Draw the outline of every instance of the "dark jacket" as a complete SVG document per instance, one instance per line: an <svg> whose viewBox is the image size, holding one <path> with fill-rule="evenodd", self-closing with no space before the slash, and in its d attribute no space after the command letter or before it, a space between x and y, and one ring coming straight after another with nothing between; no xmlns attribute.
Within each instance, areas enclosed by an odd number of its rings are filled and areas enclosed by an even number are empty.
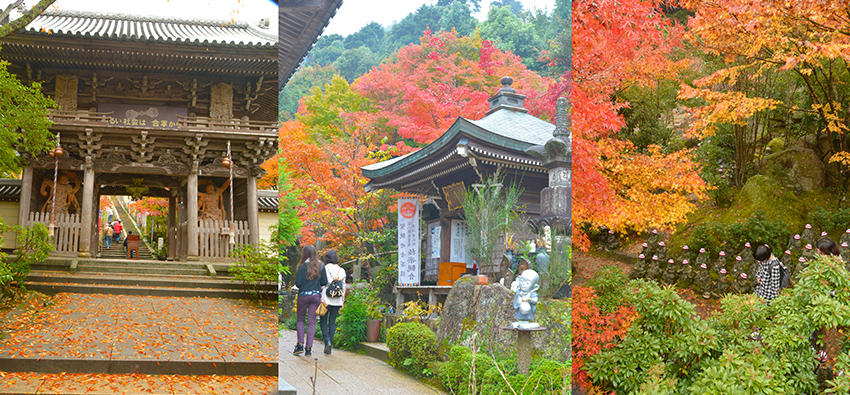
<svg viewBox="0 0 850 395"><path fill-rule="evenodd" d="M324 265L321 265L321 269L319 275L315 278L311 280L307 280L307 268L309 260L299 266L296 273L295 286L298 288L299 292L313 291L314 290L319 291L324 286L328 284L326 271Z"/></svg>

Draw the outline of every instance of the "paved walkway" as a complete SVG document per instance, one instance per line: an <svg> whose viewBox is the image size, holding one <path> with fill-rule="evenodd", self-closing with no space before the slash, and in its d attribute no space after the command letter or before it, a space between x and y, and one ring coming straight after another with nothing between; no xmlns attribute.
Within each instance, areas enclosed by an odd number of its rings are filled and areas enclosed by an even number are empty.
<svg viewBox="0 0 850 395"><path fill-rule="evenodd" d="M296 389L298 394L308 395L313 393L310 377L315 375L315 362L318 362L318 377L316 385L316 395L358 394L407 395L434 395L443 393L393 368L384 362L365 355L334 349L331 355L324 355L321 341L315 341L312 357L298 356L291 355L296 341L296 331L285 330L279 334L279 372L280 378Z"/></svg>
<svg viewBox="0 0 850 395"><path fill-rule="evenodd" d="M257 369L250 373L237 373L237 365L246 370L254 365L272 367L276 359L275 350L276 318L273 310L255 308L240 300L201 298L113 295L59 294L48 300L48 306L35 309L16 309L7 314L0 323L0 370L57 373L65 371L79 373L127 373L122 364L129 366L129 372L164 374L258 374ZM170 365L172 371L156 371Z"/></svg>

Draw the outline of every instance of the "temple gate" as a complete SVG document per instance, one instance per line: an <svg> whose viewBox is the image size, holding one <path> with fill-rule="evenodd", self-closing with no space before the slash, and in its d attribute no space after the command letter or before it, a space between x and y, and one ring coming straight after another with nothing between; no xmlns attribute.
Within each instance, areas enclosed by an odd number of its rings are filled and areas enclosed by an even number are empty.
<svg viewBox="0 0 850 395"><path fill-rule="evenodd" d="M259 166L277 152L277 36L253 25L107 15L74 12L54 12L41 15L26 28L3 39L0 55L11 63L9 69L25 82L41 81L43 90L60 105L49 113L62 155L20 153L28 165L23 172L19 224L54 223L55 255L95 256L98 243L97 213L100 196L123 195L168 198L168 257L189 260L226 259L234 243L259 243L257 180L264 172Z"/></svg>

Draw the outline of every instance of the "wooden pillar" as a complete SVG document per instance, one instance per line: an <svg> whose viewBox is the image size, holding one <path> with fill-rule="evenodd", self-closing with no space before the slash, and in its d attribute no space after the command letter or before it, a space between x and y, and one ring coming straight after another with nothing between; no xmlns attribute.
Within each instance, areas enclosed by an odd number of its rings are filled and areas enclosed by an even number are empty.
<svg viewBox="0 0 850 395"><path fill-rule="evenodd" d="M79 257L92 257L91 249L92 235L93 230L92 228L93 218L92 214L94 194L95 174L94 175L92 157L88 155L85 159L82 202L81 207L81 224L82 228L78 253Z"/></svg>
<svg viewBox="0 0 850 395"><path fill-rule="evenodd" d="M26 226L31 209L31 205L33 188L33 175L34 169L28 165L23 169L21 189L19 204L19 210L18 225Z"/></svg>
<svg viewBox="0 0 850 395"><path fill-rule="evenodd" d="M176 237L176 219L177 199L175 195L169 196L167 225L168 229L167 238L167 245L168 247L167 260L174 260L177 248Z"/></svg>
<svg viewBox="0 0 850 395"><path fill-rule="evenodd" d="M199 238L198 215L198 170L197 165L194 165L191 172L188 177L187 188L187 230L188 228L187 241L188 245L187 260L192 261L199 261Z"/></svg>
<svg viewBox="0 0 850 395"><path fill-rule="evenodd" d="M259 217L258 196L257 177L252 173L247 180L247 211L250 242L253 246L258 246L260 241L259 228Z"/></svg>

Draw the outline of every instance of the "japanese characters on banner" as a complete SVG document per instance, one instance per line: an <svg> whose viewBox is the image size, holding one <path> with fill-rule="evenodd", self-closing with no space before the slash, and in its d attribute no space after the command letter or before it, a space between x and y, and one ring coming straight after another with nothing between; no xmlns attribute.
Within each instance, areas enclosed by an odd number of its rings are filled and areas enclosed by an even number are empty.
<svg viewBox="0 0 850 395"><path fill-rule="evenodd" d="M466 241L468 230L468 226L466 221L453 219L451 222L450 262L466 263L468 268L472 268L472 259L469 258L466 251Z"/></svg>
<svg viewBox="0 0 850 395"><path fill-rule="evenodd" d="M400 286L411 286L420 284L420 245L419 222L419 214L418 199L399 199L398 204L398 281Z"/></svg>

